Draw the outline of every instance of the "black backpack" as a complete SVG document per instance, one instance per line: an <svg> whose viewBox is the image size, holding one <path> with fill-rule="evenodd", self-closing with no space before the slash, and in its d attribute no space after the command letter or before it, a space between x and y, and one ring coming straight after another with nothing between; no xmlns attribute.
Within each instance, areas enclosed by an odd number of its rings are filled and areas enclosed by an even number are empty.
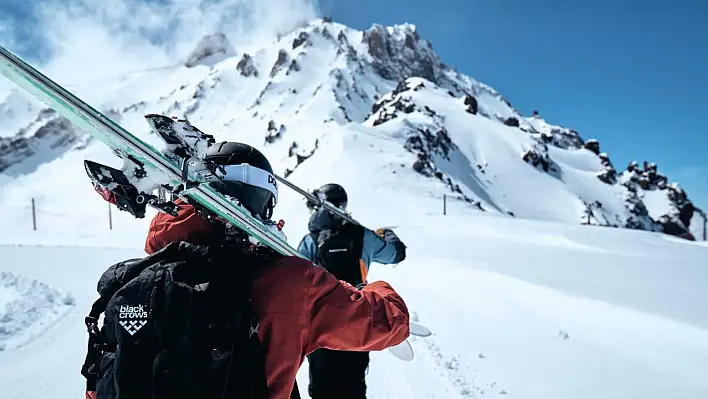
<svg viewBox="0 0 708 399"><path fill-rule="evenodd" d="M363 279L360 261L362 256L364 232L364 228L358 225L346 223L334 229L326 229L312 234L312 237L316 244L315 263L323 267L335 276L337 279L345 281L355 286L364 283Z"/></svg>
<svg viewBox="0 0 708 399"><path fill-rule="evenodd" d="M94 303L86 320L89 336L87 355L81 371L87 381L87 391L96 391L97 399L268 398L265 370L265 355L258 338L259 321L250 301L251 285L255 270L268 263L268 256L257 256L240 247L216 246L202 246L181 242L173 243L145 258L127 260L113 265L104 272L98 283L99 299ZM105 318L102 327L98 329L98 319L103 312Z"/></svg>

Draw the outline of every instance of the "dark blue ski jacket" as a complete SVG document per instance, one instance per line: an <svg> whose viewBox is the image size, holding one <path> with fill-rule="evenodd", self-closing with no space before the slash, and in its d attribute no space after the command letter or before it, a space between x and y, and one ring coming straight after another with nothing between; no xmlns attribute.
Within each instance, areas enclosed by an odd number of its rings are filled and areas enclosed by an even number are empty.
<svg viewBox="0 0 708 399"><path fill-rule="evenodd" d="M368 229L364 229L362 251L360 261L363 280L366 280L370 264L374 262L385 264L393 264L398 263L404 260L406 255L406 247L392 230L383 230L383 237ZM342 219L330 213L324 208L319 208L310 218L308 225L308 229L311 234L307 234L299 243L298 250L302 255L314 263L317 249L316 243L312 233L318 233L322 230L335 228L343 223Z"/></svg>

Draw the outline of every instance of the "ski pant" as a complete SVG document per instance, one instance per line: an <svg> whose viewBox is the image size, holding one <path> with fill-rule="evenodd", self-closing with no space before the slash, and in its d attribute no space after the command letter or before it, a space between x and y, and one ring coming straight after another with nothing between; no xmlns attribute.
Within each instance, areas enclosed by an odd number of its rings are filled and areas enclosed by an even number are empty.
<svg viewBox="0 0 708 399"><path fill-rule="evenodd" d="M307 356L309 364L309 380L308 393L312 399L366 399L366 386L365 377L369 364L369 352L358 352L336 351L325 349L319 349Z"/></svg>

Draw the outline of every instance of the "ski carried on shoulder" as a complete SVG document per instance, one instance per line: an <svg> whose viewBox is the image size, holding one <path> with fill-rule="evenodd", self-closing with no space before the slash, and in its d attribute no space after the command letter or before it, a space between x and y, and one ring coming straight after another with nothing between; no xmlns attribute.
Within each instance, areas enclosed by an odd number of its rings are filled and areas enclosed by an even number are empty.
<svg viewBox="0 0 708 399"><path fill-rule="evenodd" d="M161 152L138 138L4 48L0 46L0 73L54 109L60 114L111 148L125 162L121 170L89 161L85 161L85 168L97 191L106 199L138 218L144 217L146 207L150 206L170 214L177 208L174 203L152 194L155 190L164 190L195 206L198 210L242 231L259 242L284 255L301 256L278 232L279 228L268 224L252 216L246 209L235 204L205 183L219 178L218 171L200 161L196 155L200 144L206 146L214 138L200 132L186 121L159 115L146 115L149 124L164 140L167 148ZM164 136L164 132L185 133Z"/></svg>
<svg viewBox="0 0 708 399"><path fill-rule="evenodd" d="M282 232L283 222L277 223L255 217L245 208L238 205L206 184L223 178L225 174L221 168L203 160L201 154L211 145L215 143L214 137L199 130L186 120L157 114L144 115L148 124L164 143L165 148L157 149L133 135L121 126L44 75L0 45L0 73L69 120L112 149L115 155L123 160L123 166L119 169L89 160L84 161L85 170L95 189L104 199L137 218L145 218L147 206L174 216L179 209L173 199L178 198L192 205L200 215L208 220L224 224L226 228L233 228L248 235L249 239L285 255L303 257L298 251L288 244L287 239ZM284 179L276 176L278 180L302 195L309 201L325 207L350 222L360 224L347 214L326 201L303 190ZM413 359L412 347L405 341L397 347L389 348L389 352L403 360ZM411 335L428 336L430 330L417 328L411 325Z"/></svg>

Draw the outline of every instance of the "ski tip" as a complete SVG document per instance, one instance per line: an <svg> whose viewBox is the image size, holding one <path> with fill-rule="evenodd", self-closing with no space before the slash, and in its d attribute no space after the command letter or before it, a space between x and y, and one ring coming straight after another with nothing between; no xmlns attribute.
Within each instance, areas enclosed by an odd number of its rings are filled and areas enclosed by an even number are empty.
<svg viewBox="0 0 708 399"><path fill-rule="evenodd" d="M410 334L416 336L423 337L427 337L432 335L432 331L428 328L421 324L416 322L409 322L409 324Z"/></svg>
<svg viewBox="0 0 708 399"><path fill-rule="evenodd" d="M412 361L415 357L413 349L411 345L408 341L409 340L405 340L398 345L388 348L389 353L401 360L406 361Z"/></svg>

